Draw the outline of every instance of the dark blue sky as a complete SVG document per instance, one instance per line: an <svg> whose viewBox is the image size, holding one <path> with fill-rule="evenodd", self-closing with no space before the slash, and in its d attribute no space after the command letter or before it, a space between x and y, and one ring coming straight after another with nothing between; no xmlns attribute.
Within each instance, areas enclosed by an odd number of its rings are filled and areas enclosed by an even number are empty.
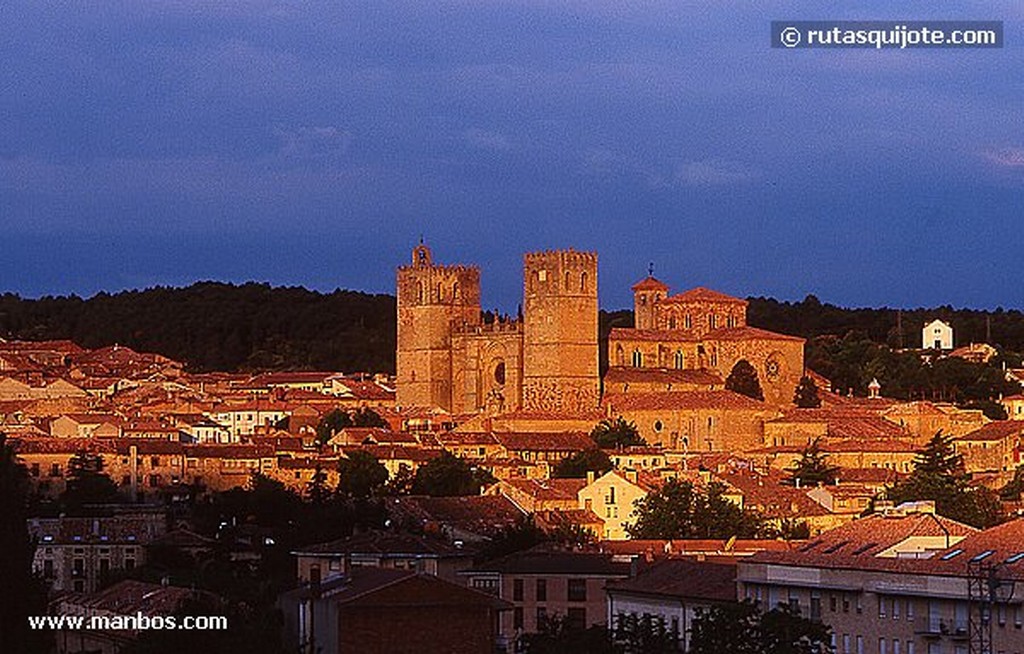
<svg viewBox="0 0 1024 654"><path fill-rule="evenodd" d="M255 0L73 3L35 1L0 4L0 289L29 295L123 289L215 279L392 292L395 270L422 233L441 260L482 265L485 305L514 311L520 292L521 255L526 250L571 246L599 251L602 305L612 309L630 304L629 287L654 260L657 275L677 289L704 284L730 293L798 299L809 293L842 305L1024 307L1019 259L1024 247L1024 4L1019 1L760 1L489 0L278 3ZM768 48L771 19L1003 19L1007 46L1001 50L789 51Z"/></svg>

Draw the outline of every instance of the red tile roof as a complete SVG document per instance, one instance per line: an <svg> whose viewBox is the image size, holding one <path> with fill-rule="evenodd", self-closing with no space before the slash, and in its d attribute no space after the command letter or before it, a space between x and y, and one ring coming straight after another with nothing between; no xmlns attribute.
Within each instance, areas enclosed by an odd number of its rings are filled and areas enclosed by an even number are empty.
<svg viewBox="0 0 1024 654"><path fill-rule="evenodd" d="M639 282L638 282L631 287L631 291L648 290L658 290L667 291L669 287L665 284L652 276L649 276Z"/></svg>
<svg viewBox="0 0 1024 654"><path fill-rule="evenodd" d="M669 297L664 302L678 303L701 302L711 302L737 304L745 306L748 304L746 300L741 299L716 291L703 287L697 287Z"/></svg>
<svg viewBox="0 0 1024 654"><path fill-rule="evenodd" d="M770 405L747 397L732 391L721 390L717 391L679 391L648 393L607 394L602 400L603 404L611 406L614 411L644 410L687 410L708 409L757 411L773 409Z"/></svg>
<svg viewBox="0 0 1024 654"><path fill-rule="evenodd" d="M736 563L697 561L691 558L672 558L659 561L643 570L636 576L627 580L610 582L606 587L607 592L613 596L621 593L626 594L681 599L692 599L716 602L731 602L736 600Z"/></svg>
<svg viewBox="0 0 1024 654"><path fill-rule="evenodd" d="M746 326L721 328L709 332L705 337L706 340L733 341L748 341L755 340L776 341L805 342L803 338L782 334L754 327Z"/></svg>
<svg viewBox="0 0 1024 654"><path fill-rule="evenodd" d="M673 384L716 385L720 386L724 384L723 378L714 371L693 369L639 368L624 366L613 366L608 368L604 378L605 383L636 383Z"/></svg>

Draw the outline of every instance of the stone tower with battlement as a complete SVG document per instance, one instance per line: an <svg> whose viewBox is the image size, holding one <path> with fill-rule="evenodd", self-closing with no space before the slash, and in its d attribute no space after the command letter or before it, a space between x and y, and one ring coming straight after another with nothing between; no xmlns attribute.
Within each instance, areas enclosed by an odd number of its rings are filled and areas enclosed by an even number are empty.
<svg viewBox="0 0 1024 654"><path fill-rule="evenodd" d="M480 304L480 271L476 266L438 265L433 262L430 249L422 243L413 250L411 264L399 267L397 274L397 405L402 406L439 407L453 411L453 375L452 334L455 326L479 324L481 319Z"/></svg>
<svg viewBox="0 0 1024 654"><path fill-rule="evenodd" d="M524 260L524 304L522 408L527 411L569 411L592 410L599 405L597 253L559 250L525 254Z"/></svg>

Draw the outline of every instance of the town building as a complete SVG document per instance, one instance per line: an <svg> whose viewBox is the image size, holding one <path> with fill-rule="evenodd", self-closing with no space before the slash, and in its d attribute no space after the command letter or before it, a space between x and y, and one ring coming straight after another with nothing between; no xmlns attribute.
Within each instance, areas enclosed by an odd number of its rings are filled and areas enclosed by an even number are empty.
<svg viewBox="0 0 1024 654"><path fill-rule="evenodd" d="M935 319L923 325L922 334L922 348L926 349L943 350L948 351L954 349L954 333L951 325L940 319Z"/></svg>

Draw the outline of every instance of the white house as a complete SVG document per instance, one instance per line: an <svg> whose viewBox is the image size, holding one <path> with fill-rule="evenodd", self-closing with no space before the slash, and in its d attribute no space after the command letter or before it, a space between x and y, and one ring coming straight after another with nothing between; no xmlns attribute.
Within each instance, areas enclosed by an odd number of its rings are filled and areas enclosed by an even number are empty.
<svg viewBox="0 0 1024 654"><path fill-rule="evenodd" d="M935 319L925 325L922 331L922 347L925 349L952 350L954 341L952 327L947 323L939 319Z"/></svg>

